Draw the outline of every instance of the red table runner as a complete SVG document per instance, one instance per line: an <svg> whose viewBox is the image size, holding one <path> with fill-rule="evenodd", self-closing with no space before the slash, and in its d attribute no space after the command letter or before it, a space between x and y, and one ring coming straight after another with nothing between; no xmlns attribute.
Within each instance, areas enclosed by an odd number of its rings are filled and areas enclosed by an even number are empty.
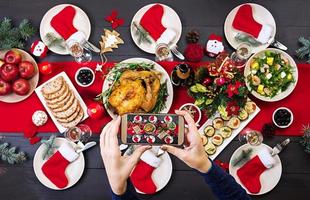
<svg viewBox="0 0 310 200"><path fill-rule="evenodd" d="M308 78L310 79L310 64L298 64L299 75L299 79L296 87L292 94L286 98L278 102L274 102L270 103L261 101L252 97L251 97L258 105L261 109L261 112L251 121L247 127L259 130L261 130L263 124L272 121L271 117L274 110L281 106L285 106L291 109L294 115L294 122L288 129L277 130L276 134L281 135L300 136L302 125L310 122L309 118L310 108L307 104L310 100L309 88L307 90ZM34 92L30 97L23 101L18 103L11 104L0 102L0 132L24 132L30 124L32 114L37 110L44 110L43 106ZM41 84L62 71L65 71L70 78L85 102L87 106L92 102L95 96L101 92L104 78L98 71L96 74L96 78L94 84L87 88L83 88L77 85L74 80L74 76L79 66L76 62L56 62L52 64L54 69L52 75L40 75L40 79L39 84ZM174 98L170 113L185 103L193 102L193 99L187 95L186 89L182 87L174 88ZM84 123L90 126L94 133L100 133L103 126L111 119L107 113L102 119L96 120L88 118ZM49 117L48 123L38 129L38 132L57 132L58 130L50 118ZM169 75L177 62L162 62L161 65L166 69ZM94 69L97 63L93 62L86 65ZM200 123L202 124L208 119L204 114ZM111 67L115 63L107 63L104 68ZM192 64L193 68L207 63Z"/></svg>

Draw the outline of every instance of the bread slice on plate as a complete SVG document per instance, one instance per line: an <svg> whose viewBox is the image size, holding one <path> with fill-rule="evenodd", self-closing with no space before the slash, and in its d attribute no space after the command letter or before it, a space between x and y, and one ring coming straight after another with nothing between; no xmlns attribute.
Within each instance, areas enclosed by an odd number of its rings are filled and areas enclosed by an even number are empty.
<svg viewBox="0 0 310 200"><path fill-rule="evenodd" d="M43 86L41 91L42 91L43 96L45 97L51 94L55 93L61 89L63 85L64 82L64 78L61 76L58 77L54 80L50 82L49 82Z"/></svg>
<svg viewBox="0 0 310 200"><path fill-rule="evenodd" d="M54 103L55 107L54 108L50 107L53 111L54 112L61 112L67 110L73 103L76 98L75 97L73 93L71 92L70 92L65 99L55 104Z"/></svg>
<svg viewBox="0 0 310 200"><path fill-rule="evenodd" d="M75 119L70 122L66 123L60 123L63 127L68 128L76 126L83 118L84 114L83 110L80 110L79 114L78 115Z"/></svg>

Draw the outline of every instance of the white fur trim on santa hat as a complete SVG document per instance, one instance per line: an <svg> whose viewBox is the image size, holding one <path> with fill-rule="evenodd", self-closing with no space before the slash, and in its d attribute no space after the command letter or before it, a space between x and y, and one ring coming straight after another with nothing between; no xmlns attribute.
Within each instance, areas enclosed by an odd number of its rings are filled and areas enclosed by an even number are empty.
<svg viewBox="0 0 310 200"><path fill-rule="evenodd" d="M273 167L273 166L275 162L274 158L272 157L270 151L269 153L268 149L264 148L265 149L260 150L258 154L258 156L263 164L266 168L269 168Z"/></svg>
<svg viewBox="0 0 310 200"><path fill-rule="evenodd" d="M156 42L158 43L156 44L165 43L163 44L168 44L173 41L173 40L176 36L176 32L173 30L168 28L161 34L160 38L158 38Z"/></svg>
<svg viewBox="0 0 310 200"><path fill-rule="evenodd" d="M79 154L76 153L74 149L68 142L64 142L60 147L58 150L63 157L70 162L72 162L78 158Z"/></svg>
<svg viewBox="0 0 310 200"><path fill-rule="evenodd" d="M83 44L86 40L86 37L84 33L80 31L78 31L76 32L69 37L66 41L67 44L69 48L76 42Z"/></svg>
<svg viewBox="0 0 310 200"><path fill-rule="evenodd" d="M257 38L257 40L263 44L267 43L270 38L272 34L273 28L269 25L262 25L262 27Z"/></svg>
<svg viewBox="0 0 310 200"><path fill-rule="evenodd" d="M151 166L155 168L156 168L160 165L161 161L161 159L155 156L153 152L149 150L145 151L141 156L140 159Z"/></svg>

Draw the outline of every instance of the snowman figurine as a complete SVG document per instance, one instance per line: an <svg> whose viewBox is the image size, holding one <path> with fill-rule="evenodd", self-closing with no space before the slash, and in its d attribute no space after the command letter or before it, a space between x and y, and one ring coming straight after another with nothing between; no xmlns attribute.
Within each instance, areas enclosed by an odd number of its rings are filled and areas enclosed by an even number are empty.
<svg viewBox="0 0 310 200"><path fill-rule="evenodd" d="M222 41L222 37L214 34L211 34L208 39L206 46L206 54L210 57L216 57L219 53L224 52L224 47Z"/></svg>
<svg viewBox="0 0 310 200"><path fill-rule="evenodd" d="M33 55L37 57L44 58L46 56L48 49L46 45L41 41L40 40L36 40L36 41L32 43L30 51Z"/></svg>

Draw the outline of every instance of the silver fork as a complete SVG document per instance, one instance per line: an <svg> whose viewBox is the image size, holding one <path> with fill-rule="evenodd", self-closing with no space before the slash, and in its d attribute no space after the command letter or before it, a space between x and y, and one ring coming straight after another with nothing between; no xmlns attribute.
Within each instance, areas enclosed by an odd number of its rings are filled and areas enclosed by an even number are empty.
<svg viewBox="0 0 310 200"><path fill-rule="evenodd" d="M177 49L177 45L175 44L170 45L169 47L173 54L181 60L184 60L185 58L182 53L180 53Z"/></svg>

